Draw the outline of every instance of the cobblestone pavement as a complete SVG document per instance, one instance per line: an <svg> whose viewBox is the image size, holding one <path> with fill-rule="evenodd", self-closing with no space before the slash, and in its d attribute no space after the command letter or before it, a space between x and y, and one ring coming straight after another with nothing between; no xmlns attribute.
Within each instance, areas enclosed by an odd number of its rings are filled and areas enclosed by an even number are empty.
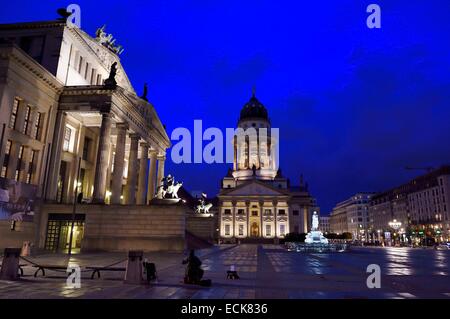
<svg viewBox="0 0 450 319"><path fill-rule="evenodd" d="M261 298L450 298L450 251L440 251L421 249L397 248L353 248L350 252L329 254L309 254L288 252L279 246L269 245L242 245L238 246L223 246L197 252L203 262L204 277L212 279L213 285L207 288L181 284L185 266L180 263L185 255L172 253L148 253L145 257L156 263L159 281L150 285L131 285L123 283L124 272L103 273L100 279L90 279L91 272L82 272L81 288L75 289L66 287L66 278L63 272L48 272L46 277L33 277L35 268L27 265L24 269L25 273L21 280L14 282L0 281L0 298L156 298L160 299L183 298L244 298L248 299ZM126 254L112 253L84 254L72 256L70 262L82 266L104 266L126 258ZM381 268L381 289L368 289L366 283L367 276L366 269L369 264L378 264ZM57 263L66 264L67 258L61 255L39 255L29 259L40 263L51 264ZM231 264L235 265L241 280L226 280L226 272ZM117 266L125 265L125 261Z"/></svg>

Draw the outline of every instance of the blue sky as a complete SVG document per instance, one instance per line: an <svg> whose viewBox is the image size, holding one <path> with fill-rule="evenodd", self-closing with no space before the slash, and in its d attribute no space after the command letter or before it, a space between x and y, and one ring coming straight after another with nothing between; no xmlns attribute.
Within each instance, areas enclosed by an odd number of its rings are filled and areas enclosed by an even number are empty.
<svg viewBox="0 0 450 319"><path fill-rule="evenodd" d="M81 7L82 29L93 35L97 27L104 25L126 49L120 58L138 94L145 82L149 82L149 98L157 110L169 133L176 127L192 128L194 119L202 119L204 127L235 127L241 107L251 96L252 87L256 87L257 96L268 109L273 127L280 127L281 169L293 184L298 184L299 175L303 173L323 212L328 213L334 204L360 191L380 191L406 181L421 171L404 171L404 166L438 166L450 162L450 41L450 1L375 0L367 1L348 0L330 1L115 1L76 1ZM169 161L165 167L191 191L203 190L212 195L217 193L220 183L229 165L183 164L177 165ZM3 2L0 17L0 23L55 19L57 7L66 7L71 1L17 1ZM371 3L380 4L382 11L382 28L377 31L366 27L366 6Z"/></svg>

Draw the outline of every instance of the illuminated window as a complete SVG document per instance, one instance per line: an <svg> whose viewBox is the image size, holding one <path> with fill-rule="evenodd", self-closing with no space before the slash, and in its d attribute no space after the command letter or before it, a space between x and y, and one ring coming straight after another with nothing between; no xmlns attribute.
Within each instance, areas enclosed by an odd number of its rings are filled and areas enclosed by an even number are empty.
<svg viewBox="0 0 450 319"><path fill-rule="evenodd" d="M268 216L272 215L272 213L271 209L265 209L264 214L264 215Z"/></svg>
<svg viewBox="0 0 450 319"><path fill-rule="evenodd" d="M41 127L42 117L42 113L38 112L37 112L35 121L34 126L34 130L33 135L32 137L37 140L40 140Z"/></svg>
<svg viewBox="0 0 450 319"><path fill-rule="evenodd" d="M243 224L239 224L238 232L239 236L243 236L244 234L244 226Z"/></svg>
<svg viewBox="0 0 450 319"><path fill-rule="evenodd" d="M231 228L229 224L226 224L225 227L225 235L228 236L230 235L230 228Z"/></svg>
<svg viewBox="0 0 450 319"><path fill-rule="evenodd" d="M19 180L20 173L20 169L22 165L22 160L23 156L24 148L23 146L20 146L19 153L15 175L14 179L17 181Z"/></svg>
<svg viewBox="0 0 450 319"><path fill-rule="evenodd" d="M3 163L1 173L1 177L4 178L7 176L7 172L9 160L10 150L11 152L12 141L10 140L8 140L6 144L5 150L5 154Z"/></svg>
<svg viewBox="0 0 450 319"><path fill-rule="evenodd" d="M27 134L28 129L29 125L31 109L30 105L26 106L25 111L24 122L22 132L23 134Z"/></svg>
<svg viewBox="0 0 450 319"><path fill-rule="evenodd" d="M36 158L37 151L33 150L32 149L30 156L30 160L27 174L26 183L30 184L33 176L34 171L34 167Z"/></svg>
<svg viewBox="0 0 450 319"><path fill-rule="evenodd" d="M285 226L286 225L282 224L280 226L280 236L285 236Z"/></svg>
<svg viewBox="0 0 450 319"><path fill-rule="evenodd" d="M64 132L64 137L63 150L65 151L69 151L70 147L70 146L72 131L70 127L66 126Z"/></svg>
<svg viewBox="0 0 450 319"><path fill-rule="evenodd" d="M266 236L271 236L271 225L266 225Z"/></svg>
<svg viewBox="0 0 450 319"><path fill-rule="evenodd" d="M13 107L11 113L9 127L13 129L15 129L16 122L17 118L18 108L20 100L17 98L14 99Z"/></svg>

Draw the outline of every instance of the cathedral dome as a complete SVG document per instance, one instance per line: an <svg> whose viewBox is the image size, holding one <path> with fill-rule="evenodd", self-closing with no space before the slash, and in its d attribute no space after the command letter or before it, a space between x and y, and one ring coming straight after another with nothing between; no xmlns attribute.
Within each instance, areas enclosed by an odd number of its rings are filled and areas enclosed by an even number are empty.
<svg viewBox="0 0 450 319"><path fill-rule="evenodd" d="M248 102L244 105L240 113L240 121L248 119L263 119L268 121L269 120L267 111L263 104L256 98L255 93L254 91L252 95L252 96Z"/></svg>

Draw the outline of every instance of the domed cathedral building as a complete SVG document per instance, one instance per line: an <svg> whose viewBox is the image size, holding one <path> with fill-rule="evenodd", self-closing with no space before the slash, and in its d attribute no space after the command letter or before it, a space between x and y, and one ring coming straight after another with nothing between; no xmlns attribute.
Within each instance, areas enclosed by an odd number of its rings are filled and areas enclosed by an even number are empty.
<svg viewBox="0 0 450 319"><path fill-rule="evenodd" d="M258 99L254 90L251 99L242 107L234 138L234 156L233 167L223 179L219 196L219 229L221 240L228 241L242 240L253 241L264 241L282 238L290 232L305 233L310 229L310 217L313 211L318 211L315 200L308 191L308 186L303 180L303 176L300 177L298 186L291 186L289 179L283 176L279 167L278 148L278 137L272 129L268 111ZM256 132L256 136L252 138L250 131ZM243 130L244 134L239 136L239 130Z"/></svg>

